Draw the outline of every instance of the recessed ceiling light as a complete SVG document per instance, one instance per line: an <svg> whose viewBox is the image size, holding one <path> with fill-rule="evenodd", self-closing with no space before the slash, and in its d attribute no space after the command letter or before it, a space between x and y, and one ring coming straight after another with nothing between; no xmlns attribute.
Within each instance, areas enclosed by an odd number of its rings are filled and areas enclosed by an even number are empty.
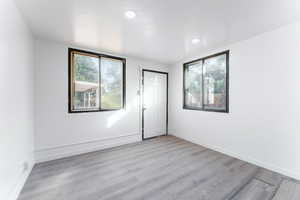
<svg viewBox="0 0 300 200"><path fill-rule="evenodd" d="M200 39L196 38L191 41L193 42L191 43L196 44L200 42Z"/></svg>
<svg viewBox="0 0 300 200"><path fill-rule="evenodd" d="M132 11L127 11L126 10L125 15L128 19L132 19L136 17L136 13Z"/></svg>

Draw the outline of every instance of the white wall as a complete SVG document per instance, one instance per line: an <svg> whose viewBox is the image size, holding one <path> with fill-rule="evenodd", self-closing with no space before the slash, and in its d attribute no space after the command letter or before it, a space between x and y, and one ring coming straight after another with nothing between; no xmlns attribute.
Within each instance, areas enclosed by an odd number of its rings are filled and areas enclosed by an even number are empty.
<svg viewBox="0 0 300 200"><path fill-rule="evenodd" d="M56 43L39 39L36 42L36 71L35 76L36 84L36 91L35 100L36 104L35 149L37 162L63 157L71 155L95 150L141 140L140 121L139 96L136 94L139 89L139 83L140 67L166 71L168 67L161 67L161 64L126 57L127 61L126 68L126 110L106 112L80 113L68 114L68 49L69 45Z"/></svg>
<svg viewBox="0 0 300 200"><path fill-rule="evenodd" d="M6 200L15 199L20 191L33 165L33 143L34 121L34 109L33 105L34 99L33 88L34 60L33 56L34 50L34 42L31 34L23 20L17 8L11 0L1 0L0 3L0 58L1 62L0 71L0 106L1 104L0 118L0 199ZM28 163L28 167L24 167L24 163Z"/></svg>
<svg viewBox="0 0 300 200"><path fill-rule="evenodd" d="M289 25L281 28L223 48L191 56L170 68L170 111L170 132L177 136L208 147L212 148L285 174L300 179L300 88L300 23ZM222 51L230 49L230 110L229 114L187 110L182 110L182 63L188 61Z"/></svg>

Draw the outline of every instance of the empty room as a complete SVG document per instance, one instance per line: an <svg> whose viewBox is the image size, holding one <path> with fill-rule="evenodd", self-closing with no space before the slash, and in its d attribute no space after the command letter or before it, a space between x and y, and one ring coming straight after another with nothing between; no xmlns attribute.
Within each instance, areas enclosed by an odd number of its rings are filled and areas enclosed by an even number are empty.
<svg viewBox="0 0 300 200"><path fill-rule="evenodd" d="M300 200L300 0L63 0L0 0L0 53L1 57L0 78L0 200Z"/></svg>

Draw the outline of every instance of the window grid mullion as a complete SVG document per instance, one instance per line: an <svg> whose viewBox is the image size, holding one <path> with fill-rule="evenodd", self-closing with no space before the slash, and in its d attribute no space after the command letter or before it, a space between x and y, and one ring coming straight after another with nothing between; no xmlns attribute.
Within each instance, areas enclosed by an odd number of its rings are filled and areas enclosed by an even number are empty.
<svg viewBox="0 0 300 200"><path fill-rule="evenodd" d="M202 66L201 64L202 70L202 74L201 72L202 76L202 109L205 110L204 105L204 82L205 84L204 77L204 58L202 61Z"/></svg>
<svg viewBox="0 0 300 200"><path fill-rule="evenodd" d="M71 67L73 68L71 70L71 100L72 98L71 105L72 109L76 109L75 108L73 100L75 97L75 72L74 67ZM74 61L75 57L73 52L72 51L71 58L72 66L73 66L75 65L74 64L75 62Z"/></svg>
<svg viewBox="0 0 300 200"><path fill-rule="evenodd" d="M101 56L99 56L99 111L103 110L102 109L101 104L101 94L102 96L101 89L102 84L101 79Z"/></svg>

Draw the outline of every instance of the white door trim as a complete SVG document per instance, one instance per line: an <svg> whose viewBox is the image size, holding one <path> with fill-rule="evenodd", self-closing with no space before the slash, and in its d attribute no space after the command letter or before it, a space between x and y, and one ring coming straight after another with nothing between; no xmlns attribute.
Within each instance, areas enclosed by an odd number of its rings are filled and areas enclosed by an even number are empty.
<svg viewBox="0 0 300 200"><path fill-rule="evenodd" d="M142 121L142 140L150 139L154 137L149 138L145 138L144 135L144 72L148 72L164 74L166 75L166 82L167 80L166 87L166 105L166 134L164 135L168 135L168 72L159 71L146 69L142 69L142 91L141 95L142 95L141 103ZM155 137L157 137L156 135Z"/></svg>

